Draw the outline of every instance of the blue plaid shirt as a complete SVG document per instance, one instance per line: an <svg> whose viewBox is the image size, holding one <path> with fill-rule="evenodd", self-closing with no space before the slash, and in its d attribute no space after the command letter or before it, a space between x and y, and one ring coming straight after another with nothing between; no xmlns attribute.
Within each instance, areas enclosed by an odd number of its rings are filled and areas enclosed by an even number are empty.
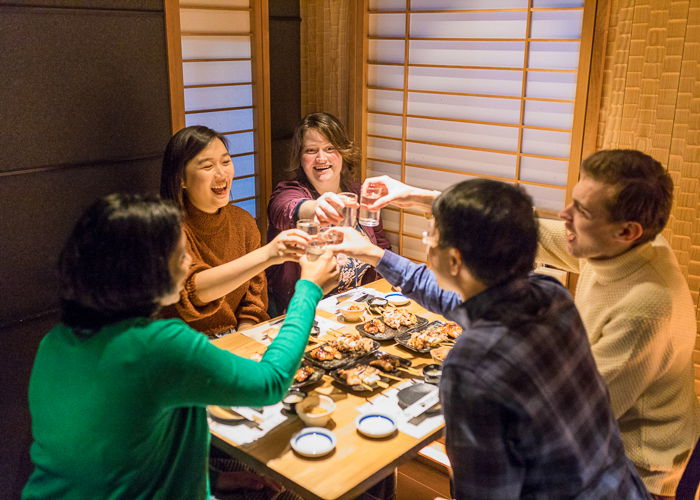
<svg viewBox="0 0 700 500"><path fill-rule="evenodd" d="M444 362L440 391L446 424L446 446L453 470L452 493L456 499L649 499L648 495L633 466L625 457L616 422L609 406L607 390L596 368L581 319L568 292L555 279L535 274L490 288L464 302L457 294L440 289L431 271L387 250L377 269L387 280L426 308L460 324L464 331Z"/></svg>

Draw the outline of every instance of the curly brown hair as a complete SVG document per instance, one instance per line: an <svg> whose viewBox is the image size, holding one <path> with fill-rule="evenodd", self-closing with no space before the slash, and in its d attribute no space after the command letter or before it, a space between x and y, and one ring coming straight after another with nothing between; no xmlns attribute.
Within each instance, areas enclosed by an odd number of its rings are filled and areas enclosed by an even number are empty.
<svg viewBox="0 0 700 500"><path fill-rule="evenodd" d="M293 135L289 165L287 169L288 178L308 182L307 177L301 166L301 161L304 143L304 135L307 130L314 129L324 136L336 149L343 159L343 167L341 171L341 186L348 187L355 174L355 168L359 161L359 153L354 143L349 138L342 123L333 115L325 112L315 112L305 116L295 130Z"/></svg>

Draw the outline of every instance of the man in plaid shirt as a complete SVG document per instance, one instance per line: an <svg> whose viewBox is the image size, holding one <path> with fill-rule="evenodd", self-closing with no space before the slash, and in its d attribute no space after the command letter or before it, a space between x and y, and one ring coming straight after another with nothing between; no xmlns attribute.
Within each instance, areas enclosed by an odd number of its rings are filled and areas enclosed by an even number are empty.
<svg viewBox="0 0 700 500"><path fill-rule="evenodd" d="M646 499L650 497L625 455L616 422L610 409L607 391L593 360L584 327L568 291L552 278L530 273L536 252L538 232L530 198L520 188L487 179L474 179L454 185L441 194L432 205L434 222L422 240L428 245L428 268L375 246L345 228L345 242L336 249L372 264L387 280L429 310L440 313L461 325L464 331L444 362L440 393L446 424L446 445L453 471L452 496L459 499L569 498L590 499Z"/></svg>

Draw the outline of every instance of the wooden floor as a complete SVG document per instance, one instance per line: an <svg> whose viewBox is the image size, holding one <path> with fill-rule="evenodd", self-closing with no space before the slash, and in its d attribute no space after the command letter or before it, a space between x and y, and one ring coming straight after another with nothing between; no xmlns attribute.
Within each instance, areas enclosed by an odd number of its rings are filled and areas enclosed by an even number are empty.
<svg viewBox="0 0 700 500"><path fill-rule="evenodd" d="M449 498L449 478L445 470L440 470L434 466L426 464L422 459L415 459L399 467L397 479L397 491L396 500L432 500L437 497Z"/></svg>

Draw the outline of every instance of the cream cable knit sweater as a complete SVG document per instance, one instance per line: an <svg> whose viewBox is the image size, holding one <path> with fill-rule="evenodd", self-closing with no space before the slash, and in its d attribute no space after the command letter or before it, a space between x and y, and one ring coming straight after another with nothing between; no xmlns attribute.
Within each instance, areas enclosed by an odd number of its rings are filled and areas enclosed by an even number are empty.
<svg viewBox="0 0 700 500"><path fill-rule="evenodd" d="M613 411L618 421L627 456L636 466L643 481L652 494L673 495L698 436L697 404L693 389L692 356L696 333L695 308L686 282L680 271L675 255L662 236L614 258L600 261L574 258L566 251L564 222L541 219L538 261L572 272L581 273L576 288L575 301L584 322L598 368L608 386Z"/></svg>

